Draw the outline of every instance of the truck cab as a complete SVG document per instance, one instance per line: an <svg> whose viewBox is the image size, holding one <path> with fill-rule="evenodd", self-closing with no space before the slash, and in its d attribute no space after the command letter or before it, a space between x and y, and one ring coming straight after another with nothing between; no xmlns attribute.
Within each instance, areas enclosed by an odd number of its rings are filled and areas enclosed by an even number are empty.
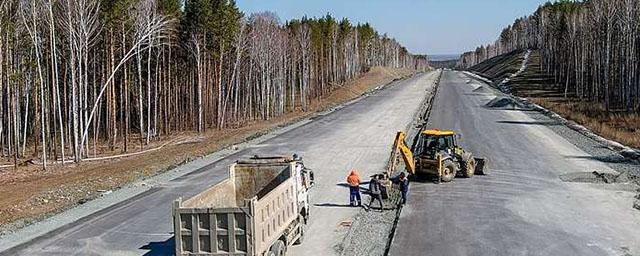
<svg viewBox="0 0 640 256"><path fill-rule="evenodd" d="M295 166L296 184L298 193L297 198L301 216L303 216L304 224L307 224L310 212L309 191L314 183L314 178L312 170L305 167L302 158L297 159L294 157L293 161L295 161Z"/></svg>

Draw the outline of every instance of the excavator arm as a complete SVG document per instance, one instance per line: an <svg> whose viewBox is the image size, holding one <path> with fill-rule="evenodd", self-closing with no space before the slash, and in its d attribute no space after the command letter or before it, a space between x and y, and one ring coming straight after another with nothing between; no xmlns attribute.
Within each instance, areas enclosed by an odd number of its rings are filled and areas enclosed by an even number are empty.
<svg viewBox="0 0 640 256"><path fill-rule="evenodd" d="M396 136L394 142L391 153L389 168L388 172L389 174L394 170L396 161L398 154L402 154L402 159L404 160L407 171L412 174L415 174L416 170L415 169L415 163L412 151L406 144L405 141L406 134L400 130Z"/></svg>

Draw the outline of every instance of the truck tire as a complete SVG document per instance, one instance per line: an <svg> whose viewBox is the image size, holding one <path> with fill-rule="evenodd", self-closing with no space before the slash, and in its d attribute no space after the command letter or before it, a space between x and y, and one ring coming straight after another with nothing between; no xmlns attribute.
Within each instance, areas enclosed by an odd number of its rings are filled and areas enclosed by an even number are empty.
<svg viewBox="0 0 640 256"><path fill-rule="evenodd" d="M304 242L304 238L306 230L306 224L301 224L299 232L300 232L300 236L294 243L294 245L298 245L303 243Z"/></svg>
<svg viewBox="0 0 640 256"><path fill-rule="evenodd" d="M442 182L451 182L455 177L457 172L456 167L456 166L450 159L446 159L443 163L443 173L441 179Z"/></svg>
<svg viewBox="0 0 640 256"><path fill-rule="evenodd" d="M470 178L474 176L476 168L476 162L474 158L473 158L471 154L467 154L463 157L463 161L461 164L463 175L466 178Z"/></svg>
<svg viewBox="0 0 640 256"><path fill-rule="evenodd" d="M286 247L285 243L281 240L278 240L272 245L268 254L270 256L282 256L286 255Z"/></svg>

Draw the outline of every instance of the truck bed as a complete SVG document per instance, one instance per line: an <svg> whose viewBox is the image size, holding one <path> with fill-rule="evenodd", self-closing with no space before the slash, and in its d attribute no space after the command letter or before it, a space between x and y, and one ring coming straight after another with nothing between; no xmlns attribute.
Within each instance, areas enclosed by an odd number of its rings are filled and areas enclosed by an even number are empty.
<svg viewBox="0 0 640 256"><path fill-rule="evenodd" d="M229 170L229 178L188 199L183 202L179 199L174 203L173 212L176 247L176 255L259 255L270 247L273 242L277 240L290 223L296 219L298 211L294 191L295 182L292 178L293 164L286 162L272 162L268 163L238 163L231 166Z"/></svg>

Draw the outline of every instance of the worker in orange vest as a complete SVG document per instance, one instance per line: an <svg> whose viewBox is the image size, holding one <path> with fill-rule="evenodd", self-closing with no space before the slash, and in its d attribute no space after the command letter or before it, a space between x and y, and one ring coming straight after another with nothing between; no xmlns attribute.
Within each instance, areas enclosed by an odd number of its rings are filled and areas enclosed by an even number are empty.
<svg viewBox="0 0 640 256"><path fill-rule="evenodd" d="M358 173L356 169L353 169L347 178L347 182L349 187L350 193L350 205L352 206L356 206L360 207L362 205L361 203L360 188L360 184L361 180ZM357 205L356 203L357 200Z"/></svg>

